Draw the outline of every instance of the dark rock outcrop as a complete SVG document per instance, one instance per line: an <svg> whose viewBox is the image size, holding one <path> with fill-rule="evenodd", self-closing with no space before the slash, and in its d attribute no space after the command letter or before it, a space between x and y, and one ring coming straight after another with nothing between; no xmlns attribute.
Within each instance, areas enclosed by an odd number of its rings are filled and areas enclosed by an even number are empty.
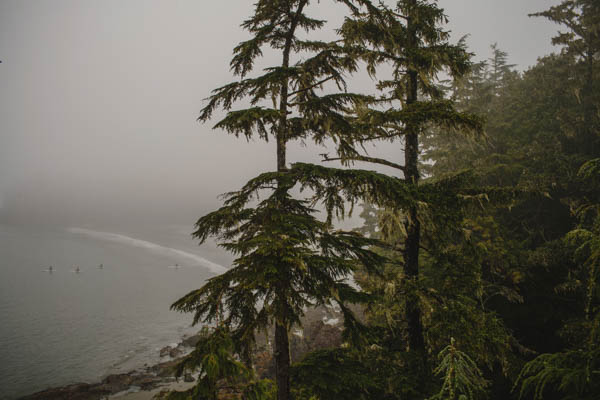
<svg viewBox="0 0 600 400"><path fill-rule="evenodd" d="M57 388L52 388L27 396L20 398L23 400L100 400L111 394L111 392L101 388L96 385L92 385L85 383L79 383Z"/></svg>
<svg viewBox="0 0 600 400"><path fill-rule="evenodd" d="M114 394L127 390L133 386L139 387L142 390L151 390L159 386L165 381L160 377L154 374L145 372L141 373L137 372L129 372L131 373L109 375L99 383L94 384L80 383L57 388L48 389L22 398L20 400L97 400L104 399L108 396Z"/></svg>

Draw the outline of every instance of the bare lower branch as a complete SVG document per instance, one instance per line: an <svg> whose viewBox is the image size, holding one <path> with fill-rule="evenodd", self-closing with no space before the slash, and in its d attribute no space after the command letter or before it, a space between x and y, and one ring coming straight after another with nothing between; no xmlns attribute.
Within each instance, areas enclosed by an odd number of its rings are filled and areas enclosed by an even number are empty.
<svg viewBox="0 0 600 400"><path fill-rule="evenodd" d="M407 16L400 14L396 12L391 11L392 14L397 17L400 18L407 20L408 18Z"/></svg>
<svg viewBox="0 0 600 400"><path fill-rule="evenodd" d="M358 161L369 162L383 165L404 171L405 167L401 165L388 161L384 159L365 156L359 155L344 157L331 158L326 154L321 154L323 161Z"/></svg>
<svg viewBox="0 0 600 400"><path fill-rule="evenodd" d="M288 97L307 91L319 86L328 81L335 78L333 75L320 81L308 87L297 90L292 92L288 94Z"/></svg>

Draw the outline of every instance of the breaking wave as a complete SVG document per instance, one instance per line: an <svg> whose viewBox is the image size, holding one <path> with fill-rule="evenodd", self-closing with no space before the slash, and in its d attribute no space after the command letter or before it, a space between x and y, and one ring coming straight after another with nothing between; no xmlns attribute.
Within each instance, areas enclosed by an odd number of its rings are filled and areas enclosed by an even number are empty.
<svg viewBox="0 0 600 400"><path fill-rule="evenodd" d="M134 247L140 248L163 255L174 256L189 260L197 265L202 266L217 274L225 272L227 270L224 266L212 262L198 255L181 250L160 245L156 243L130 237L125 235L114 233L97 231L81 228L69 228L68 231L75 234L80 234L97 239L119 243Z"/></svg>

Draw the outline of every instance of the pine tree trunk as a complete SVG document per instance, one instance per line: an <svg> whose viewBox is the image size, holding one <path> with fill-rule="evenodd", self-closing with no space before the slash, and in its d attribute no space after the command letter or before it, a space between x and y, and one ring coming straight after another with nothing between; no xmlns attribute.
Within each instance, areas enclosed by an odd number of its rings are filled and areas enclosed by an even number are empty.
<svg viewBox="0 0 600 400"><path fill-rule="evenodd" d="M275 328L275 361L276 373L277 395L277 400L290 400L289 379L290 359L287 326L281 323L283 321L277 321ZM281 94L280 110L282 114L279 126L279 131L277 137L277 168L278 172L282 172L286 170L286 146L287 114L287 98L288 90L287 81L282 85ZM289 63L289 50L284 56L284 66L287 67ZM285 315L279 317L285 320ZM281 286L287 286L284 282ZM284 269L284 266L279 267Z"/></svg>
<svg viewBox="0 0 600 400"><path fill-rule="evenodd" d="M404 252L404 271L406 278L414 284L418 282L419 272L420 224L418 220L418 212L416 207L411 207L408 211L406 226L407 235ZM408 329L408 340L409 350L425 363L425 348L418 295L412 291L406 299L406 314ZM418 185L419 179L418 161L419 149L419 126L407 124L405 138L405 180L412 185ZM417 101L418 91L418 79L417 70L408 62L408 87L406 101L407 105L413 104ZM409 17L407 23L407 28L410 42L409 46L413 48L417 46L417 40L413 20ZM417 2L412 0L413 6Z"/></svg>
<svg viewBox="0 0 600 400"><path fill-rule="evenodd" d="M290 361L289 340L287 326L284 322L287 320L286 316L278 316L282 320L276 321L275 332L275 362L276 372L277 400L290 400ZM280 105L279 110L281 114L277 134L277 169L279 173L287 170L286 163L286 145L288 137L288 128L287 124L288 112L288 81L286 78L281 86L280 101ZM290 54L299 17L309 0L302 0L299 4L294 17L290 22L288 34L283 50L282 68L288 68L290 61ZM284 282L281 286L287 286ZM291 8L289 11L291 16Z"/></svg>
<svg viewBox="0 0 600 400"><path fill-rule="evenodd" d="M408 211L406 226L407 237L405 242L404 257L404 272L406 277L413 285L417 283L419 276L419 259L420 237L421 228L418 218L418 212L416 207L411 207ZM410 350L422 354L425 358L425 349L419 301L417 294L410 292L406 300L406 315L408 327L408 342ZM418 133L411 133L406 135L405 153L406 167L405 179L413 185L418 185L419 175L417 163L418 157Z"/></svg>
<svg viewBox="0 0 600 400"><path fill-rule="evenodd" d="M290 397L289 379L290 369L289 339L288 334L287 327L277 323L275 329L275 360L276 372L277 394L277 400L288 400Z"/></svg>

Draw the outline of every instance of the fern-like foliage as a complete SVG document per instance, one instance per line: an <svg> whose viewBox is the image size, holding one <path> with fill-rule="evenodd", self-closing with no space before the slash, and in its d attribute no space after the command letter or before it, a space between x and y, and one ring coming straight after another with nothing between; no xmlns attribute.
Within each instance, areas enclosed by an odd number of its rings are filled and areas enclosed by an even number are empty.
<svg viewBox="0 0 600 400"><path fill-rule="evenodd" d="M532 394L534 400L540 400L544 398L544 394L556 393L556 391L563 393L563 400L590 400L597 399L600 392L600 350L597 345L595 349L590 352L583 350L577 350L548 354L542 354L526 364L521 373L517 382L520 386L519 394L521 398L528 394ZM596 341L598 336L596 331Z"/></svg>
<svg viewBox="0 0 600 400"><path fill-rule="evenodd" d="M474 400L485 396L487 387L490 383L484 379L480 370L474 361L466 354L457 348L454 338L451 338L451 343L440 352L438 356L440 363L434 371L435 374L443 377L443 383L439 393L430 398L430 400Z"/></svg>

